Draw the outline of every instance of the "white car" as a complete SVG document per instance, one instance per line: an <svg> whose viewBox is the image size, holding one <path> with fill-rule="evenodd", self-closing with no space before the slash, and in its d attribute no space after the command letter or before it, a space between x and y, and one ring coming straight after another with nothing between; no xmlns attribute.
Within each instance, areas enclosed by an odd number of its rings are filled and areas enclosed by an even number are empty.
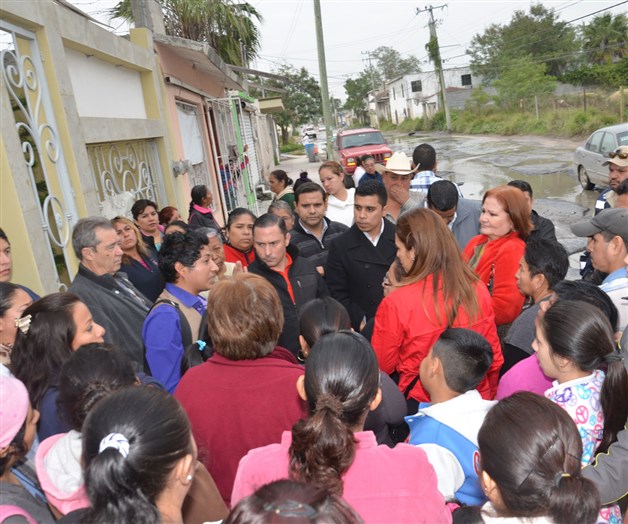
<svg viewBox="0 0 628 524"><path fill-rule="evenodd" d="M628 123L623 123L618 125L602 128L594 132L588 139L584 145L577 148L574 156L574 160L577 176L582 187L587 190L593 189L595 185L608 186L608 167L601 164L609 160L609 153L621 146L628 146Z"/></svg>

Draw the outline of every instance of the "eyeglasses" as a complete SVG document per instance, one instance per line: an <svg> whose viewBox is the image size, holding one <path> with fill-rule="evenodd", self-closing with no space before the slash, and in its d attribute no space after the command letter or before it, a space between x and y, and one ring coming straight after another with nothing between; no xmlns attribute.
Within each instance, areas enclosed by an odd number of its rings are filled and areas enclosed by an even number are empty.
<svg viewBox="0 0 628 524"><path fill-rule="evenodd" d="M609 153L609 157L612 159L616 157L623 160L628 159L628 152L623 152L619 149L616 150Z"/></svg>

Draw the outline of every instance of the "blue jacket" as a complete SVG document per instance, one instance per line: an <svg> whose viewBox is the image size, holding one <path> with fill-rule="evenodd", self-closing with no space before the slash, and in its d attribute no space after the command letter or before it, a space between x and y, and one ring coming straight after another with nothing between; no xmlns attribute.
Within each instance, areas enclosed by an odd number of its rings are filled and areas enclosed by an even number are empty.
<svg viewBox="0 0 628 524"><path fill-rule="evenodd" d="M452 428L425 414L419 413L412 416L404 417L410 428L409 443L413 445L428 444L436 444L452 452L460 464L465 475L464 483L455 494L457 500L468 505L480 505L487 501L481 488L474 466L474 454L478 449L476 445Z"/></svg>

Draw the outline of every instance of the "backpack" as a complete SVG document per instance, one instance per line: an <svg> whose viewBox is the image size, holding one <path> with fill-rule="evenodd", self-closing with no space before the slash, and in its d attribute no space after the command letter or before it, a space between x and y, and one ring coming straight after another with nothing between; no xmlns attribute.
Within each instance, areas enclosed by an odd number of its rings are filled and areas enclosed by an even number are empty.
<svg viewBox="0 0 628 524"><path fill-rule="evenodd" d="M213 348L209 335L207 325L207 309L204 313L201 319L201 328L197 338L194 340L189 323L183 312L181 310L178 303L169 299L158 299L149 310L148 315L157 305L166 304L175 308L179 316L181 331L182 343L184 350L184 355L195 352L203 353L203 359L205 360L213 354ZM146 356L146 348L144 345L144 364L147 374L151 374L149 365Z"/></svg>

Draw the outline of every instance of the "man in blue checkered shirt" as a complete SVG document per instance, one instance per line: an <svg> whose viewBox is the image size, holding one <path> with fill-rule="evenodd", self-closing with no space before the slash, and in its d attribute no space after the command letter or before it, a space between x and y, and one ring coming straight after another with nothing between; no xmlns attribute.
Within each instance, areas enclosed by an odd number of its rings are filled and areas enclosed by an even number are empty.
<svg viewBox="0 0 628 524"><path fill-rule="evenodd" d="M425 195L432 183L438 180L442 180L442 178L437 176L435 172L437 168L436 153L434 148L426 142L416 147L413 152L413 162L417 172L411 182L410 191L423 192ZM463 198L460 188L456 185L460 198Z"/></svg>

